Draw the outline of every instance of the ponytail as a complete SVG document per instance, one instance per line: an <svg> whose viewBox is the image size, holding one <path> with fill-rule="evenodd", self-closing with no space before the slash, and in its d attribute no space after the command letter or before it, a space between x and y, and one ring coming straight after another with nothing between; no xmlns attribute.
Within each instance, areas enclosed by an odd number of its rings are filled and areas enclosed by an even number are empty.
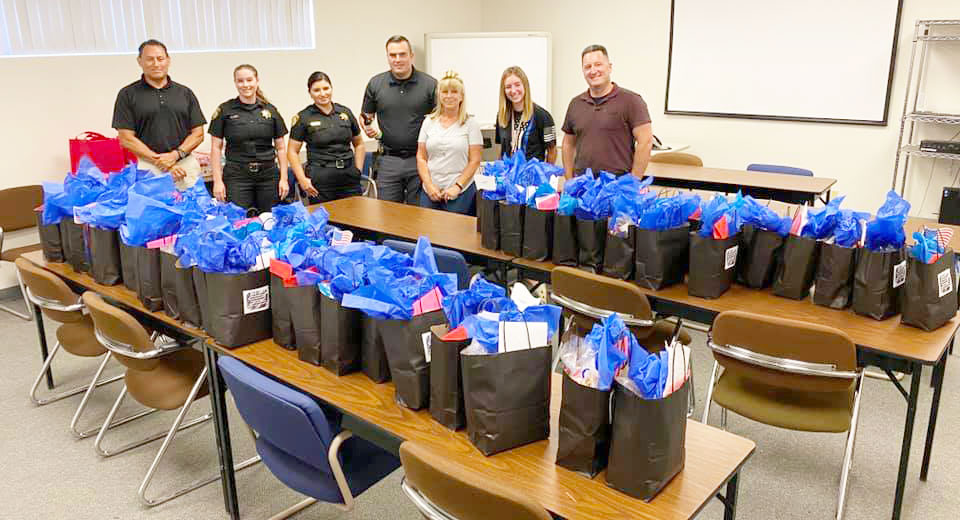
<svg viewBox="0 0 960 520"><path fill-rule="evenodd" d="M255 95L257 100L264 104L269 104L270 102L258 85Z"/></svg>

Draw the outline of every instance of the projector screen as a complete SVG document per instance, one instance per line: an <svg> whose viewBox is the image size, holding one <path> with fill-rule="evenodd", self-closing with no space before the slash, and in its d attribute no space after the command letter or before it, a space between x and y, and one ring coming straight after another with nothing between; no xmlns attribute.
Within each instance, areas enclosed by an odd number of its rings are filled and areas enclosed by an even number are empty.
<svg viewBox="0 0 960 520"><path fill-rule="evenodd" d="M670 114L886 125L887 115L902 0L705 0L673 0L665 111Z"/></svg>
<svg viewBox="0 0 960 520"><path fill-rule="evenodd" d="M551 39L549 33L426 33L426 58L427 72L439 80L449 70L457 71L464 83L468 112L475 116L482 127L489 128L494 126L499 104L499 86L502 73L509 66L520 66L528 77L532 100L550 111L551 105Z"/></svg>

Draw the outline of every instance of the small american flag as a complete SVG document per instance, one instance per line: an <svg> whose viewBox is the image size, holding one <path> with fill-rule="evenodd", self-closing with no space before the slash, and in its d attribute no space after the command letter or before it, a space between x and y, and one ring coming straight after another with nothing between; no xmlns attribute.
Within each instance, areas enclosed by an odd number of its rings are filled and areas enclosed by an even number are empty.
<svg viewBox="0 0 960 520"><path fill-rule="evenodd" d="M351 231L347 230L334 230L331 243L332 246L341 246L350 244L352 241L353 235Z"/></svg>
<svg viewBox="0 0 960 520"><path fill-rule="evenodd" d="M940 248L946 251L948 245L952 238L953 234L952 228L942 227L938 228L936 232L937 242Z"/></svg>

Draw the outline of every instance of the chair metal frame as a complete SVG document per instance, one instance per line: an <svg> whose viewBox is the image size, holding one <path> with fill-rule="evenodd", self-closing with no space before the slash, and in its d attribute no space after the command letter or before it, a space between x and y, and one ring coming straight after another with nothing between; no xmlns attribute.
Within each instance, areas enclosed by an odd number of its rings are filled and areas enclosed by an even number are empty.
<svg viewBox="0 0 960 520"><path fill-rule="evenodd" d="M367 181L367 187L362 192L362 196L366 197L375 198L375 199L379 198L378 193L378 188L376 182L372 177L365 175L361 175L361 181Z"/></svg>
<svg viewBox="0 0 960 520"><path fill-rule="evenodd" d="M95 451L102 457L107 458L147 444L163 437L163 442L138 489L138 498L144 506L151 507L161 504L200 488L221 478L219 473L212 477L203 478L173 492L156 498L147 497L147 490L163 457L177 433L210 420L213 416L212 411L184 423L185 418L206 380L208 369L204 367L197 378L169 430L159 432L139 440L132 441L110 452L101 446L106 432L115 426L155 411L149 409L114 423L114 417L127 394L127 384L124 385L98 432L94 444ZM110 353L138 359L150 359L160 357L174 352L191 348L190 344L185 344L170 340L163 340L152 349L147 351L135 351L133 346L113 339L105 335L95 326L96 337ZM234 471L240 471L260 461L260 456L255 456L234 466Z"/></svg>
<svg viewBox="0 0 960 520"><path fill-rule="evenodd" d="M1 310L27 321L32 321L33 317L30 306L30 301L27 296L26 289L21 278L18 270L16 270L18 283L24 303L24 312L18 311L4 304L0 304L0 310ZM4 231L2 227L0 227L0 252L3 252L4 235ZM7 262L5 259L1 262Z"/></svg>
<svg viewBox="0 0 960 520"><path fill-rule="evenodd" d="M715 353L745 363L763 368L799 375L855 380L855 392L850 427L847 432L843 457L839 493L837 502L836 519L842 520L848 480L855 444L863 386L864 370L839 370L835 364L809 362L767 355L734 345L719 344L713 341L711 334L707 342L708 347ZM720 366L715 358L711 374L706 401L701 422L707 424L714 390ZM721 428L726 430L726 408L721 407Z"/></svg>
<svg viewBox="0 0 960 520"><path fill-rule="evenodd" d="M603 319L611 315L616 314L620 317L625 324L629 326L652 327L655 323L656 319L648 319L638 318L634 316L591 306L568 297L552 292L550 296L551 300L557 303L561 306L575 312L597 319Z"/></svg>
<svg viewBox="0 0 960 520"><path fill-rule="evenodd" d="M418 490L409 484L403 476L401 483L401 488L417 509L420 512L429 520L459 520L450 515L432 502Z"/></svg>
<svg viewBox="0 0 960 520"><path fill-rule="evenodd" d="M339 461L338 456L341 445L353 435L351 431L344 429L339 432L332 440L327 450L328 462L333 473L334 478L344 500L344 504L331 503L331 505L345 512L353 511L355 500L342 467ZM270 517L270 520L284 520L297 513L316 503L317 499L310 497Z"/></svg>
<svg viewBox="0 0 960 520"><path fill-rule="evenodd" d="M122 374L100 381L99 377L109 357L108 353L104 355L104 359L101 363L95 377L90 384L72 388L46 398L38 398L37 394L40 384L57 354L62 346L58 340L44 362L31 388L30 399L36 406L42 406L85 392L90 393L93 388L105 385L120 380L123 376ZM84 307L83 303L79 301L70 305L64 305L57 301L40 297L31 293L28 288L24 287L25 293L29 302L42 308L64 312L73 312L82 311Z"/></svg>

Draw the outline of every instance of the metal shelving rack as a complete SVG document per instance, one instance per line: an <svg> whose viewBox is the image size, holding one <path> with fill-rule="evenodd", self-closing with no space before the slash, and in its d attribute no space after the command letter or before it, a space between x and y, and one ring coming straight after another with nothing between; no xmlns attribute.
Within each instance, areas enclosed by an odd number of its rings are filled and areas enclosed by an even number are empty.
<svg viewBox="0 0 960 520"><path fill-rule="evenodd" d="M918 143L914 142L917 125L925 123L951 125L960 125L960 114L950 114L925 111L917 107L923 91L924 70L928 51L928 42L960 42L960 34L935 34L938 28L942 29L952 27L960 30L960 20L920 20L916 22L905 98L891 189L896 190L898 177L900 178L899 194L903 196L908 175L911 157L918 157L953 160L960 160L960 154L938 153L921 151ZM920 54L919 63L915 60L919 49Z"/></svg>

